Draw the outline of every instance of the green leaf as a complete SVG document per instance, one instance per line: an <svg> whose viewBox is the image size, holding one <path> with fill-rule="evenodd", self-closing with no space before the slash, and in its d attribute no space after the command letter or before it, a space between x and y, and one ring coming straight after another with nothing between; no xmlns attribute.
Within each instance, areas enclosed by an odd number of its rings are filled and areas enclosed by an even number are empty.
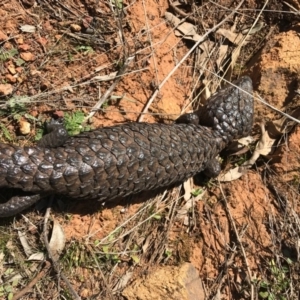
<svg viewBox="0 0 300 300"><path fill-rule="evenodd" d="M13 115L14 120L19 121L22 117L22 115L17 113Z"/></svg>
<svg viewBox="0 0 300 300"><path fill-rule="evenodd" d="M102 251L105 253L108 253L109 251L109 247L110 246L106 245L102 247Z"/></svg>
<svg viewBox="0 0 300 300"><path fill-rule="evenodd" d="M292 265L293 262L292 261L290 258L287 258L286 260L289 265Z"/></svg>
<svg viewBox="0 0 300 300"><path fill-rule="evenodd" d="M132 255L130 256L133 261L137 264L141 261L140 260L138 256L136 255Z"/></svg>
<svg viewBox="0 0 300 300"><path fill-rule="evenodd" d="M2 124L0 124L0 127L5 138L6 139L9 141L12 141L12 138L7 128Z"/></svg>
<svg viewBox="0 0 300 300"><path fill-rule="evenodd" d="M260 286L260 287L265 288L267 288L269 285L269 283L265 281L261 281Z"/></svg>
<svg viewBox="0 0 300 300"><path fill-rule="evenodd" d="M8 300L12 300L13 298L13 293L9 293L8 298Z"/></svg>
<svg viewBox="0 0 300 300"><path fill-rule="evenodd" d="M34 139L35 141L39 141L43 136L44 134L44 130L41 128L40 128L36 130L36 133Z"/></svg>
<svg viewBox="0 0 300 300"><path fill-rule="evenodd" d="M79 46L75 47L76 50L84 53L84 54L93 53L94 51L92 47L90 46L80 45L82 46Z"/></svg>
<svg viewBox="0 0 300 300"><path fill-rule="evenodd" d="M4 274L7 276L13 273L13 269L12 268L8 268L5 272Z"/></svg>
<svg viewBox="0 0 300 300"><path fill-rule="evenodd" d="M12 286L15 287L18 285L19 281L19 279L15 279L12 283Z"/></svg>
<svg viewBox="0 0 300 300"><path fill-rule="evenodd" d="M203 191L200 187L199 189L196 189L191 192L192 196L196 197L196 196L200 195Z"/></svg>
<svg viewBox="0 0 300 300"><path fill-rule="evenodd" d="M122 261L120 260L118 255L116 254L114 255L112 255L112 260L116 263L118 263Z"/></svg>
<svg viewBox="0 0 300 300"><path fill-rule="evenodd" d="M122 9L123 7L123 1L121 0L116 0L114 1L116 6L118 9Z"/></svg>
<svg viewBox="0 0 300 300"><path fill-rule="evenodd" d="M18 50L14 48L6 51L4 50L0 50L0 61L5 61L11 58L15 55L18 54Z"/></svg>
<svg viewBox="0 0 300 300"><path fill-rule="evenodd" d="M166 248L165 253L168 258L172 256L172 250L170 250L167 249Z"/></svg>
<svg viewBox="0 0 300 300"><path fill-rule="evenodd" d="M76 112L69 114L71 113L66 113L64 116L64 124L67 130L70 135L74 135L79 134L82 130L83 129L82 125L81 125L84 120L85 115L84 114L82 111L76 111Z"/></svg>
<svg viewBox="0 0 300 300"><path fill-rule="evenodd" d="M156 214L152 216L154 217L153 218L157 220L161 220L162 217L160 216L162 215Z"/></svg>
<svg viewBox="0 0 300 300"><path fill-rule="evenodd" d="M38 121L38 119L31 115L27 113L24 114L24 115L26 119L33 121Z"/></svg>
<svg viewBox="0 0 300 300"><path fill-rule="evenodd" d="M15 59L15 62L18 67L23 66L21 65L25 64L25 61L23 59L19 58Z"/></svg>
<svg viewBox="0 0 300 300"><path fill-rule="evenodd" d="M266 299L268 298L269 294L268 292L260 292L259 295L261 298Z"/></svg>
<svg viewBox="0 0 300 300"><path fill-rule="evenodd" d="M111 234L109 234L108 239L109 242L113 241L115 238L115 232Z"/></svg>

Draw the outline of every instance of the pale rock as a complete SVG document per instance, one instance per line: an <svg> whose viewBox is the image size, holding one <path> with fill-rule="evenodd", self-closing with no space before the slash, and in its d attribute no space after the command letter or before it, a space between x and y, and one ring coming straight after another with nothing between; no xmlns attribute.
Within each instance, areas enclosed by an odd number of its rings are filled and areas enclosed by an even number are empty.
<svg viewBox="0 0 300 300"><path fill-rule="evenodd" d="M191 263L185 263L179 267L164 266L154 271L144 278L139 278L129 286L123 290L122 294L126 299L135 300L166 300L164 299L173 300L204 300L205 298L202 282L196 269Z"/></svg>
<svg viewBox="0 0 300 300"><path fill-rule="evenodd" d="M20 54L20 57L25 61L32 61L36 58L35 57L31 52L24 52Z"/></svg>
<svg viewBox="0 0 300 300"><path fill-rule="evenodd" d="M11 94L13 91L13 86L10 84L0 84L0 95L4 95L5 96Z"/></svg>

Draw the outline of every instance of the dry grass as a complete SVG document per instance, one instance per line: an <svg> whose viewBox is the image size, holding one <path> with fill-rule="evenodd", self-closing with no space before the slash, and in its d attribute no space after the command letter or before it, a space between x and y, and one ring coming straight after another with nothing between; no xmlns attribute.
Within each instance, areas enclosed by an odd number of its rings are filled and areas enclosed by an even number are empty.
<svg viewBox="0 0 300 300"><path fill-rule="evenodd" d="M60 298L71 299L122 299L122 289L134 280L145 276L159 265L177 265L185 261L191 261L198 268L208 299L297 299L300 291L298 285L299 261L299 179L297 175L286 181L282 173L276 172L266 159L261 159L243 179L243 184L211 182L204 184L202 197L188 195L183 199L183 189L178 187L154 196L144 195L146 202L120 207L114 204L97 212L98 205L87 203L93 207L78 217L73 212L73 204L58 200L59 209L53 213L47 210L48 218L31 210L27 214L0 221L0 298L9 299L22 299ZM164 2L157 6L145 1L120 2L67 1L63 3L44 1L32 7L29 2L4 1L2 8L7 14L3 22L9 22L11 33L0 45L0 58L4 69L20 64L21 71L17 73L16 82L10 82L2 69L2 82L13 85L13 93L1 97L1 116L2 140L23 145L34 141L45 119L54 114L69 113L76 118L78 111L83 111L88 126L110 125L128 121L136 121L139 116L144 116L146 121L173 120L181 113L195 108L225 81L249 72L255 58L272 37L284 27L281 16L287 16L281 1L270 1L259 11L240 1L241 8L229 7L227 1L196 3L182 7L171 5L180 19L194 25L195 32L203 38L178 32L179 24L175 25L161 16L168 4ZM73 229L59 257L53 257L47 240L58 233L54 229L55 220L66 230ZM31 123L30 133L21 139L14 133L20 129L21 120ZM35 27L36 33L16 32L19 25L29 24ZM174 101L172 108L159 106L163 98L180 99L180 103ZM19 60L28 52L35 56L34 60ZM45 254L31 261L27 258L37 253ZM126 203L142 202L139 197L135 197ZM78 234L74 227L76 221L82 227ZM293 154L297 157L297 142ZM295 15L289 14L286 23ZM189 199L192 206L184 206ZM81 26L79 32L73 24Z"/></svg>

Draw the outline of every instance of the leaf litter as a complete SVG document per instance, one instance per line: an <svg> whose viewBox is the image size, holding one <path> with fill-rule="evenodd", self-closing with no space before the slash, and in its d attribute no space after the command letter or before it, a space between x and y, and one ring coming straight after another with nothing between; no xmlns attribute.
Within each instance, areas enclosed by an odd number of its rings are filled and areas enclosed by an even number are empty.
<svg viewBox="0 0 300 300"><path fill-rule="evenodd" d="M79 209L85 215L73 214L65 219L59 214L55 214L65 231L68 249L77 240L94 244L94 239L100 240L109 235L117 224L122 224L119 231L115 233L113 246L115 251L122 249L126 252L135 243L144 250L138 261L134 274L127 277L128 272L120 262L102 261L102 256L97 257L98 267L94 269L91 279L94 289L87 289L89 282L81 283L77 279L86 274L82 265L78 265L69 275L74 279L74 286L87 298L101 290L107 290L112 286L115 293L140 275L139 268L146 270L157 264L176 264L181 260L190 260L196 266L205 282L206 289L210 295L231 298L234 293L244 293L249 296L249 291L245 291L246 282L242 274L243 260L230 237L227 218L216 186L208 191L202 201L194 201L191 195L192 187L185 186L187 207L183 210L186 215L193 211L196 215L196 224L193 230L188 232L174 217L180 205L179 189L163 195L160 200L156 200L128 223L123 222L139 210L139 204L131 205L125 214L120 215L108 209L95 213L95 203L92 214L86 207L86 203ZM54 103L55 108L93 107L95 103L91 100L99 98L99 89L104 91L108 88L105 81L100 84L95 83L78 88L73 82L81 82L82 78L91 78L89 73L83 67L94 70L108 63L106 57L99 52L83 58L82 53L65 48L67 55L55 63L55 59L49 60L42 78L38 73L31 78L24 71L18 88L21 95L34 95L39 103L43 103L39 108L41 113L49 110ZM131 48L140 48L147 58L147 70L135 75L127 75L116 89L116 95L129 95L133 101L129 103L124 99L93 117L94 126L113 124L136 119L135 112L140 112L148 97L147 86L153 76L154 63L148 58L155 54L159 60L162 53L169 53L167 57L161 60L156 72L160 81L175 66L174 49L179 45L176 55L183 55L187 50L174 35L168 38L168 42L176 41L168 48L161 38L162 33L170 28L160 23L161 11L157 10L154 1L147 9L156 17L147 19L150 25L153 40L141 45L129 36L128 41ZM257 261L264 263L252 253L260 253L266 259L271 256L265 249L270 245L266 225L271 218L278 218L277 214L265 216L275 209L267 200L273 196L261 182L260 178L252 169L238 181L227 183L230 196L229 206L240 230L244 222L248 223L247 234L242 240L250 246L246 250L249 256L251 270L260 274L260 278L268 275L259 269ZM237 30L227 27L219 31L214 40L207 40L200 45L201 52L195 69L199 69L207 85L206 92L215 91L220 82L210 72L220 70L226 73L225 78L230 74L235 74L235 68L244 62L241 58L246 51L254 49L253 43L259 45L259 41L252 37L247 42L247 48L235 44L235 40L242 41L247 32L244 25ZM163 103L172 103L172 106L165 106L166 111L177 114L186 103L177 99L184 99L187 87L186 77L196 81L193 72L186 72L190 66L191 60L184 71L179 71L175 79L170 77L170 85L161 91L162 98L157 97L156 110ZM51 12L55 17L44 28L46 34L54 33L53 40L60 46L68 45L66 37L82 42L91 41L87 36L75 33L69 35L56 31L59 25L55 18L61 19L70 13L60 6L62 15L58 15L51 5L59 4L46 1L41 4L45 12ZM143 9L138 1L131 10L131 30L139 34L145 31ZM205 34L197 25L182 22L180 37L194 41ZM257 145L256 153L267 155L272 146L272 140L265 134ZM234 288L222 281L218 286L218 276L224 274L229 281L234 282L233 272L243 282ZM212 28L210 22L218 18L218 11L208 8L204 21L207 28ZM222 274L222 267L226 260L229 249L234 249L234 266L229 264ZM33 69L44 64L37 55L35 61L28 60L24 65L29 64ZM106 79L108 75L116 71L112 68L106 68L99 79ZM66 1L65 5L76 16L82 7L77 11ZM119 47L116 52L111 51L113 56L110 62L118 61ZM147 43L162 45L151 52ZM53 282L49 282L48 290L52 292L57 288ZM104 273L108 276L104 281L102 272L110 266L113 271ZM275 126L281 129L294 126L283 123ZM267 27L257 26L258 32L263 35ZM83 243L83 251L76 250L81 258L86 249ZM150 113L146 121L157 121ZM66 93L65 86L69 86L73 93ZM71 58L67 67L61 62ZM43 85L44 93L40 88L40 81L44 81ZM228 40L229 44L223 45L224 38ZM275 231L282 220L277 220ZM141 62L144 56L140 56L136 61ZM117 278L121 278L120 285L116 284ZM143 43L142 33L138 42ZM51 49L48 42L44 49ZM160 215L159 220L150 216ZM17 25L15 34L20 33ZM200 89L201 81L195 90ZM210 15L214 10L215 18ZM29 215L34 221L36 216ZM76 60L81 61L80 68ZM297 185L297 178L292 184ZM55 75L58 69L60 76ZM78 24L72 20L70 24ZM144 27L140 32L136 29ZM52 78L60 78L59 82ZM257 71L252 74L254 79ZM260 248L259 242L265 247ZM43 292L47 293L46 285ZM106 7L101 7L102 13ZM21 39L16 44L21 45ZM16 248L10 248L15 253ZM10 82L11 87L16 83ZM102 289L98 286L101 281ZM19 76L23 72L17 71ZM55 91L50 89L55 86ZM63 40L65 44L59 42Z"/></svg>

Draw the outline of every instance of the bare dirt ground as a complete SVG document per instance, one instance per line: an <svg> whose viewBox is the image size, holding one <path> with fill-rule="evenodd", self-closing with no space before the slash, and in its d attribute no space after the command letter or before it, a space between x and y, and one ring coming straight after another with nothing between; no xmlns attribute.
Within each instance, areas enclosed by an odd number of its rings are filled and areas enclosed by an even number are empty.
<svg viewBox="0 0 300 300"><path fill-rule="evenodd" d="M225 0L169 2L165 0L108 1L78 0L57 1L5 0L0 3L0 133L2 142L29 145L42 135L43 123L53 117L68 117L73 131L140 120L150 122L172 122L182 113L192 111L220 86L220 75L229 81L246 74L252 78L255 92L255 122L250 143L245 148L221 154L224 172L242 164L258 151L260 155L239 179L226 182L211 180L198 185L193 182L156 194L150 192L103 205L94 201L71 203L55 197L49 221L45 217L46 199L17 217L0 220L0 299L266 299L298 299L300 294L299 281L300 202L299 193L300 150L299 146L300 130L286 115L299 118L300 22L296 13L300 8L298 1L269 1L266 6L260 1L246 1L232 14L239 3ZM197 298L173 288L174 273L187 271L183 266L188 262L197 270L202 286ZM47 222L50 229L47 238L53 238L52 247L58 254L50 260L42 225ZM183 60L195 43L200 44ZM265 126L267 135L261 133L261 126ZM154 101L145 109L154 94ZM78 112L84 112L84 120ZM178 281L177 286L185 286Z"/></svg>

